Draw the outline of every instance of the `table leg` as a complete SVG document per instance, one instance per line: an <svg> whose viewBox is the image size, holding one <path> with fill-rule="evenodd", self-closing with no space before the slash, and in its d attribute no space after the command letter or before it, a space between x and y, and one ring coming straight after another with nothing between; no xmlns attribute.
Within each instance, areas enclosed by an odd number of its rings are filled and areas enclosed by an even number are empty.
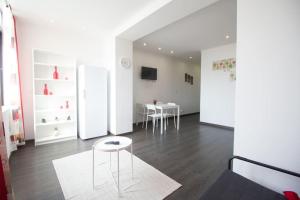
<svg viewBox="0 0 300 200"><path fill-rule="evenodd" d="M131 161L132 175L132 180L133 178L133 147L131 142Z"/></svg>
<svg viewBox="0 0 300 200"><path fill-rule="evenodd" d="M111 151L110 153L110 170L111 168Z"/></svg>
<svg viewBox="0 0 300 200"><path fill-rule="evenodd" d="M117 158L118 172L118 193L120 196L120 192L119 181L119 149L117 152Z"/></svg>
<svg viewBox="0 0 300 200"><path fill-rule="evenodd" d="M93 154L93 174L92 172L93 176L93 191L95 189L94 176L94 147L92 148Z"/></svg>
<svg viewBox="0 0 300 200"><path fill-rule="evenodd" d="M161 134L163 134L163 110L162 108L160 113L161 117L160 115L161 122Z"/></svg>
<svg viewBox="0 0 300 200"><path fill-rule="evenodd" d="M146 114L145 109L145 108L144 106L143 113L143 119L142 128L144 128L145 116L145 112Z"/></svg>
<svg viewBox="0 0 300 200"><path fill-rule="evenodd" d="M164 127L164 131L166 131L167 123L168 125L167 117L165 118Z"/></svg>
<svg viewBox="0 0 300 200"><path fill-rule="evenodd" d="M177 109L177 132L179 130L180 122L180 106L178 106Z"/></svg>

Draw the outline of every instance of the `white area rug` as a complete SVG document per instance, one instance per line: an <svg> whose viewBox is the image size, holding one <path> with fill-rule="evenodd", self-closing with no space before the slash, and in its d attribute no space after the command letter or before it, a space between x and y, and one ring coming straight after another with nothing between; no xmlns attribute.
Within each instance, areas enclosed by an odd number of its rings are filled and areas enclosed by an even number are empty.
<svg viewBox="0 0 300 200"><path fill-rule="evenodd" d="M112 165L110 171L109 158L109 153L106 153L95 151L95 190L93 190L92 181L92 151L88 151L70 156L55 160L52 161L59 181L64 194L65 199L70 200L112 200L116 199L143 200L158 200L163 199L179 188L181 185L142 160L135 156L133 158L133 173L134 177L132 180L131 171L131 160L130 153L124 150L120 152L120 184L121 194L119 197L113 177L117 180L117 154L112 152Z"/></svg>

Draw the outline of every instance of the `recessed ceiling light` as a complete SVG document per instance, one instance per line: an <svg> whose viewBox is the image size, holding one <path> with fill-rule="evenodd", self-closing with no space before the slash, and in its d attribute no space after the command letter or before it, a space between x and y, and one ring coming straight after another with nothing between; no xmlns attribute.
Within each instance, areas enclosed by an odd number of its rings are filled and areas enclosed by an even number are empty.
<svg viewBox="0 0 300 200"><path fill-rule="evenodd" d="M158 47L158 50L161 51L163 49L160 47Z"/></svg>
<svg viewBox="0 0 300 200"><path fill-rule="evenodd" d="M190 56L189 59L192 59L194 57Z"/></svg>
<svg viewBox="0 0 300 200"><path fill-rule="evenodd" d="M82 26L82 30L86 30L86 26Z"/></svg>
<svg viewBox="0 0 300 200"><path fill-rule="evenodd" d="M228 39L231 37L228 35L226 35L225 38Z"/></svg>
<svg viewBox="0 0 300 200"><path fill-rule="evenodd" d="M54 19L50 19L49 21L50 23L54 23L56 21Z"/></svg>
<svg viewBox="0 0 300 200"><path fill-rule="evenodd" d="M169 52L172 54L174 54L174 51L172 50Z"/></svg>
<svg viewBox="0 0 300 200"><path fill-rule="evenodd" d="M147 46L147 42L146 44L144 41L143 46Z"/></svg>

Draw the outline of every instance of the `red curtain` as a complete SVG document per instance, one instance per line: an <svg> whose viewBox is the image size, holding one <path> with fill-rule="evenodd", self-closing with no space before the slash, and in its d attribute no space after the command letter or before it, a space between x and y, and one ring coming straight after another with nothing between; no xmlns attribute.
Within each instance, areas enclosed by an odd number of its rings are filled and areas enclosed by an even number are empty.
<svg viewBox="0 0 300 200"><path fill-rule="evenodd" d="M16 46L16 51L17 61L18 71L19 85L20 99L21 113L23 126L24 126L23 108L22 95L21 83L20 72L19 56L18 45L18 41L16 29L16 20L14 16L13 15L14 29L15 40ZM24 139L25 137L25 131L23 127L23 137Z"/></svg>
<svg viewBox="0 0 300 200"><path fill-rule="evenodd" d="M3 93L4 105L10 108L11 116L13 116L9 120L9 130L7 130L7 134L9 134L11 139L11 144L6 144L16 146L21 145L25 143L24 122L23 116L22 101L21 97L20 76L20 71L18 59L18 47L16 35L16 31L15 20L13 15L9 6L3 8L2 12L3 40L3 89L4 87Z"/></svg>

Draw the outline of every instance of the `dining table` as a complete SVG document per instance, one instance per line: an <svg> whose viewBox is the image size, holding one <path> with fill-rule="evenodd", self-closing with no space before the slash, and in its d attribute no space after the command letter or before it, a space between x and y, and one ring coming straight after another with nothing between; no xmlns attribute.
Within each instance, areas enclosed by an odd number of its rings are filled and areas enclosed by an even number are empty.
<svg viewBox="0 0 300 200"><path fill-rule="evenodd" d="M176 104L177 105L163 104L156 104L155 106L157 110L160 110L160 121L161 125L160 128L160 133L163 134L163 120L164 122L163 117L163 115L164 111L172 109L177 110L177 127L176 125L177 131L178 131L180 127L180 106Z"/></svg>

